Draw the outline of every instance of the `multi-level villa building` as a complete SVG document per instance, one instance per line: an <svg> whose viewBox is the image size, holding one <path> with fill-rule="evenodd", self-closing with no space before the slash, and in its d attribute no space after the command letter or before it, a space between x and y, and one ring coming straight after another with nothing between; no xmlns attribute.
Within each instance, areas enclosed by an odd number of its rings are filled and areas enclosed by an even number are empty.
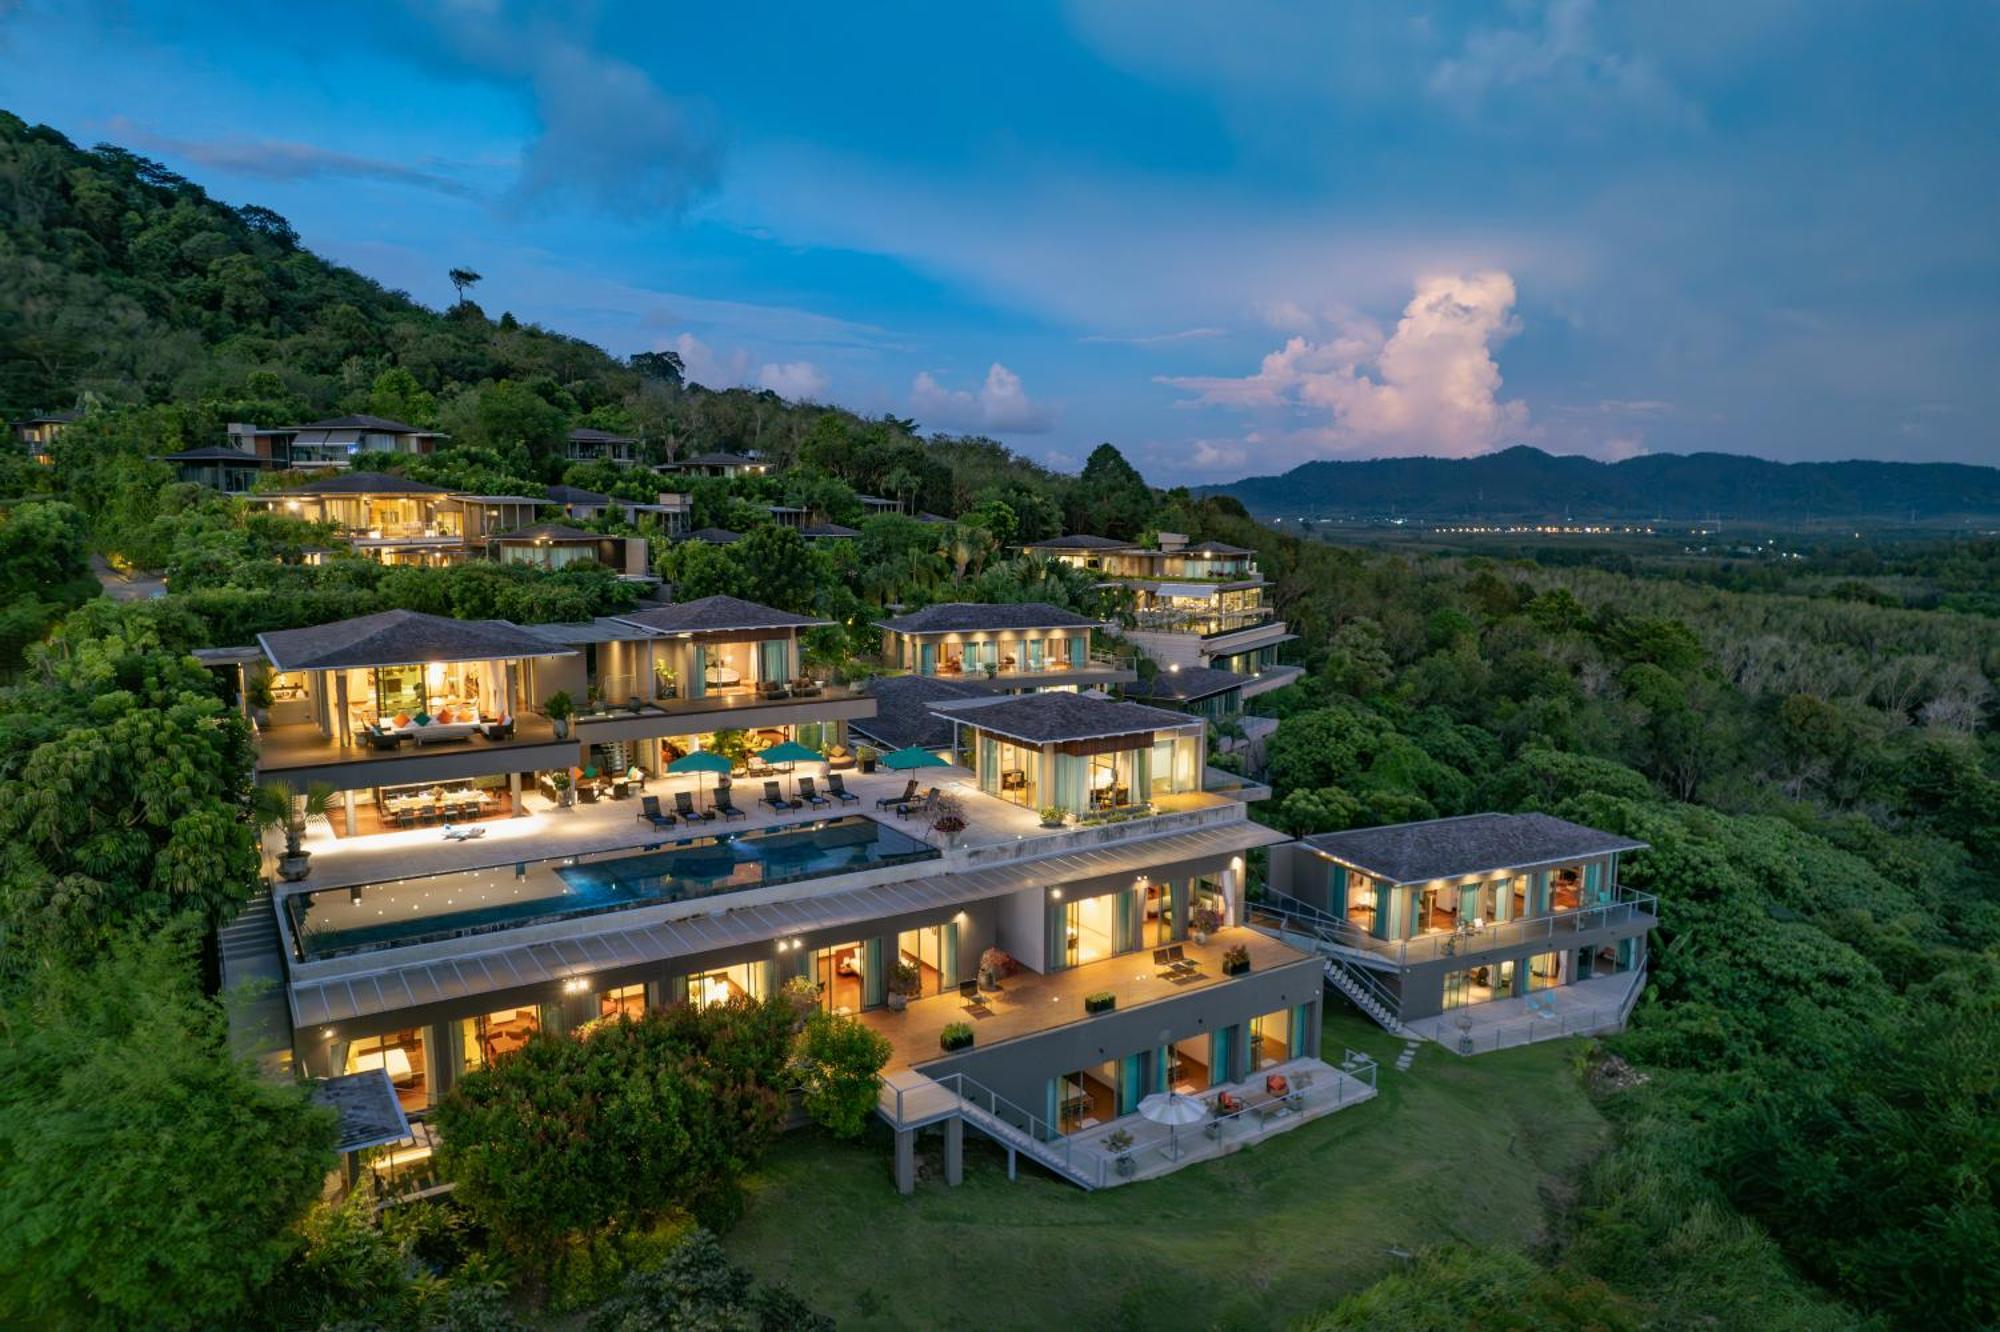
<svg viewBox="0 0 2000 1332"><path fill-rule="evenodd" d="M208 654L211 663L283 684L258 735L261 778L365 792L308 833L309 865L224 933L225 979L263 971L279 982L274 1012L290 1062L314 1077L381 1069L419 1128L405 1156L429 1150L424 1115L459 1075L502 1057L535 1034L665 1004L770 994L791 981L828 1010L854 1014L892 1043L880 1110L895 1131L897 1184L913 1187L916 1133L944 1132L947 1180L957 1182L967 1124L1085 1188L1143 1178L1372 1096L1362 1061L1320 1061L1321 958L1246 923L1245 857L1284 838L1248 819L1244 804L1206 789L1202 723L1181 715L1075 693L978 696L927 733L952 740L911 774L853 761L846 725L866 726L875 700L811 681L795 656L807 619L715 597L586 625L523 627L390 615L265 636L255 650ZM1207 1099L1214 1125L1170 1131L1136 1113L1143 1097L1169 1090ZM602 701L564 727L535 712L552 686L582 684ZM802 741L829 760L764 775L755 756L777 738ZM702 750L734 762L733 786L718 798L718 776L670 772L671 755Z"/></svg>
<svg viewBox="0 0 2000 1332"><path fill-rule="evenodd" d="M449 435L385 418L362 414L354 414L325 419L272 432L281 436L288 436L288 466L298 469L336 469L349 467L355 456L368 453L423 455L433 452Z"/></svg>
<svg viewBox="0 0 2000 1332"><path fill-rule="evenodd" d="M451 564L473 559L495 559L554 568L589 557L631 578L650 578L649 543L645 538L594 534L569 525L538 523L537 515L555 502L539 497L461 493L395 474L341 472L286 489L246 495L249 504L300 519L335 524L342 541L357 552L386 564ZM631 505L627 508L665 511L674 496L662 495L659 506Z"/></svg>
<svg viewBox="0 0 2000 1332"><path fill-rule="evenodd" d="M566 433L564 457L569 461L606 461L623 466L635 465L639 460L637 453L639 441L635 438L593 428L576 428Z"/></svg>
<svg viewBox="0 0 2000 1332"><path fill-rule="evenodd" d="M71 411L44 413L9 423L15 440L26 449L32 460L41 465L49 465L52 461L52 445L63 430L80 418L80 413Z"/></svg>
<svg viewBox="0 0 2000 1332"><path fill-rule="evenodd" d="M1472 1054L1548 1034L1583 1034L1621 1026L1644 977L1647 935L1657 922L1657 899L1618 883L1618 858L1645 844L1542 814L1489 813L1309 836L1271 852L1268 915L1282 937L1312 940L1328 959L1327 978L1379 1021Z"/></svg>
<svg viewBox="0 0 2000 1332"><path fill-rule="evenodd" d="M770 464L761 458L737 453L713 451L657 464L656 470L668 474L692 477L712 477L729 478L762 476L770 472Z"/></svg>
<svg viewBox="0 0 2000 1332"><path fill-rule="evenodd" d="M891 670L923 676L966 681L1009 692L1055 688L1099 687L1136 680L1136 671L1091 648L1091 633L1110 626L1045 603L996 604L945 602L877 622L883 633L882 661Z"/></svg>
<svg viewBox="0 0 2000 1332"><path fill-rule="evenodd" d="M1162 532L1156 548L1082 533L1026 544L1024 552L1070 564L1130 592L1132 604L1126 636L1163 667L1210 667L1253 677L1241 689L1246 698L1296 679L1297 668L1279 664L1280 649L1296 639L1265 601L1265 585L1252 551L1218 542L1187 543L1185 536Z"/></svg>

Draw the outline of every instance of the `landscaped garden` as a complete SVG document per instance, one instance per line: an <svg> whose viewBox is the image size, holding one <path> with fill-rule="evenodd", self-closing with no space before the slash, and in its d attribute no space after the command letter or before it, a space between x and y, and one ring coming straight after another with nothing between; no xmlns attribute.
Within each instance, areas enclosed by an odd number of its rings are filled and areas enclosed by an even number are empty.
<svg viewBox="0 0 2000 1332"><path fill-rule="evenodd" d="M931 1175L906 1199L890 1185L890 1137L880 1125L850 1143L816 1132L786 1135L747 1182L746 1214L723 1239L731 1258L763 1279L779 1278L843 1328L1032 1327L1152 1328L1169 1320L1201 1327L1270 1329L1314 1314L1400 1265L1394 1253L1448 1241L1529 1245L1540 1237L1546 1218L1543 1196L1609 1141L1610 1129L1584 1091L1577 1061L1586 1043L1566 1040L1466 1061L1426 1046L1410 1073L1384 1072L1376 1100L1242 1152L1131 1188L1088 1194L1022 1161L1018 1180L1008 1181L1004 1152L968 1131L965 1182L954 1190L943 1185L940 1142L925 1139ZM1357 1048L1390 1065L1401 1043L1350 1012L1334 1011L1324 1023L1325 1049Z"/></svg>

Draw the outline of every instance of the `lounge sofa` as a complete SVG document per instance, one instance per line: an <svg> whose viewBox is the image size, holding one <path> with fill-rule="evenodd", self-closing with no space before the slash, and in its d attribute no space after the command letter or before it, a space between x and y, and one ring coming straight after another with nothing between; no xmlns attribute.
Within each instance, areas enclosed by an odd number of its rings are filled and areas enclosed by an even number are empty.
<svg viewBox="0 0 2000 1332"><path fill-rule="evenodd" d="M449 721L423 715L412 717L399 715L399 717L379 720L374 727L376 733L399 741L406 739L419 746L429 743L453 742L469 740L481 731L481 725L476 718L460 721L455 716Z"/></svg>

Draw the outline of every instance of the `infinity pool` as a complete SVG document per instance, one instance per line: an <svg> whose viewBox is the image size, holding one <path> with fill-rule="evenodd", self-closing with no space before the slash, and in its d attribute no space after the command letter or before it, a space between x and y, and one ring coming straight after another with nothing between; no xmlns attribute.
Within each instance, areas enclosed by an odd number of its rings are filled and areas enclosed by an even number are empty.
<svg viewBox="0 0 2000 1332"><path fill-rule="evenodd" d="M859 814L739 833L719 833L624 850L298 894L285 901L300 957L308 961L638 907L728 894L753 888L938 858L940 852L915 837Z"/></svg>

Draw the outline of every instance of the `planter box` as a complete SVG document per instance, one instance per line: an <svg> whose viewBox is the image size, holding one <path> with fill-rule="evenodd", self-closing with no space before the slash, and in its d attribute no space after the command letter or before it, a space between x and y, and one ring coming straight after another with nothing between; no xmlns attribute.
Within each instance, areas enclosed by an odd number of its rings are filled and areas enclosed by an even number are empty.
<svg viewBox="0 0 2000 1332"><path fill-rule="evenodd" d="M1112 1011L1116 1005L1116 996L1111 994L1095 994L1086 996L1084 1000L1084 1006L1087 1013L1094 1014Z"/></svg>
<svg viewBox="0 0 2000 1332"><path fill-rule="evenodd" d="M1246 974L1252 969L1248 960L1238 963L1223 962L1221 969L1224 975L1235 976Z"/></svg>
<svg viewBox="0 0 2000 1332"><path fill-rule="evenodd" d="M971 1048L974 1042L974 1035L968 1032L961 1035L943 1032L940 1036L940 1048L946 1052L954 1052Z"/></svg>

